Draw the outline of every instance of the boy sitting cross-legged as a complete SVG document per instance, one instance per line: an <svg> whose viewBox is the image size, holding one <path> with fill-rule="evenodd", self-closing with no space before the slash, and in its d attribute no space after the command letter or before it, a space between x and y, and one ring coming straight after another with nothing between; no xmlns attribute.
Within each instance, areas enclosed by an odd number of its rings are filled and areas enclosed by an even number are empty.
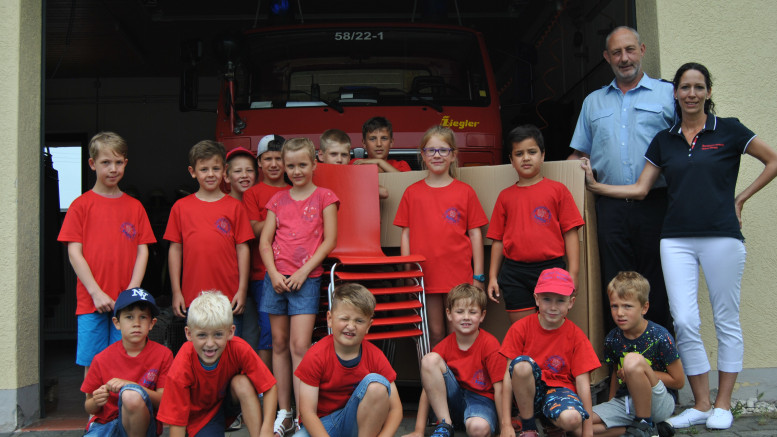
<svg viewBox="0 0 777 437"><path fill-rule="evenodd" d="M170 425L170 437L184 437L187 432L190 437L223 436L226 427L241 411L244 423L251 437L272 436L273 420L262 420L274 417L277 398L275 379L248 343L234 335L235 327L232 322L232 309L229 299L218 291L204 292L192 301L187 316L186 336L188 340L180 349L170 370L168 382L159 410L158 419ZM264 401L262 412L257 394L262 392Z"/></svg>
<svg viewBox="0 0 777 437"><path fill-rule="evenodd" d="M637 272L620 272L609 284L607 290L610 302L611 314L616 325L605 338L605 361L612 368L609 401L593 407L593 422L595 435L608 436L628 436L649 437L659 434L656 424L669 418L673 414L675 401L667 389L678 390L683 387L685 377L681 361L672 336L665 328L644 318L649 306L648 298L650 289L648 281ZM669 424L661 424L661 435L671 435L666 428Z"/></svg>
<svg viewBox="0 0 777 437"><path fill-rule="evenodd" d="M519 410L522 428L520 436L529 437L538 437L535 416L544 415L556 426L567 432L588 437L593 435L591 422L585 420L590 417L592 401L590 389L590 372L600 366L599 360L590 342L581 329L565 318L575 301L573 281L568 272L559 268L546 269L540 274L535 290L535 300L538 307L538 314L516 321L507 332L500 353L509 361L503 383L507 387L511 387ZM513 435L510 417L511 406L509 397L505 396L503 400L501 423L502 435Z"/></svg>
<svg viewBox="0 0 777 437"><path fill-rule="evenodd" d="M446 316L454 332L442 340L432 351L423 358L421 366L421 376L423 388L414 432L404 437L423 437L430 404L439 422L432 435L442 437L453 437L453 424L465 428L468 436L488 436L494 434L501 413L502 397L505 393L502 381L504 375L505 363L499 352L500 344L494 336L479 328L486 314L487 297L484 291L470 284L463 283L455 287L448 293L446 301Z"/></svg>
<svg viewBox="0 0 777 437"><path fill-rule="evenodd" d="M85 410L92 416L84 434L89 436L120 435L132 437L154 437L162 433L162 424L155 421L154 410L159 404L173 358L171 351L164 346L148 339L148 334L154 325L159 311L152 296L140 287L119 293L114 306L113 324L121 333L121 339L96 355L81 387L81 391L86 393Z"/></svg>
<svg viewBox="0 0 777 437"><path fill-rule="evenodd" d="M335 290L331 308L327 315L327 322L333 333L311 347L307 352L294 373L300 380L300 417L303 426L294 437L310 436L365 437L389 437L394 435L402 419L402 407L395 384L396 374L382 351L370 343L363 340L371 324L376 302L369 290L358 284L351 283L338 286Z"/></svg>

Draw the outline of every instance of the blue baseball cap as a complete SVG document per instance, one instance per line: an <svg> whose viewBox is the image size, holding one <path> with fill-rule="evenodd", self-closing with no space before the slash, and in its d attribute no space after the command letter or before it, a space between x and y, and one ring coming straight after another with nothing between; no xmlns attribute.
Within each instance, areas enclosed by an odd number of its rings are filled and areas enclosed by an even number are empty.
<svg viewBox="0 0 777 437"><path fill-rule="evenodd" d="M159 315L159 311L154 298L149 292L142 288L138 287L122 291L115 302L114 309L114 318L120 309L121 310L137 302L148 302L152 317L155 317Z"/></svg>

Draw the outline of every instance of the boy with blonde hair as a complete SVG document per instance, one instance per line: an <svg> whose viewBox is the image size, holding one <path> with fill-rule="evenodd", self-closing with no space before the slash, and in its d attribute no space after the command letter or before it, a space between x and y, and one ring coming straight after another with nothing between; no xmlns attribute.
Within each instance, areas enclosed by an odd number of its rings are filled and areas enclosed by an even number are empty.
<svg viewBox="0 0 777 437"><path fill-rule="evenodd" d="M121 339L96 355L81 387L81 391L86 393L85 410L91 416L85 432L85 436L121 435L131 437L155 437L162 433L162 423L155 420L155 410L159 405L173 358L172 352L164 346L148 339L148 334L156 322L159 311L154 299L145 289L135 288L121 292L115 302L113 324L121 333Z"/></svg>
<svg viewBox="0 0 777 437"><path fill-rule="evenodd" d="M579 436L593 436L590 418L592 403L590 384L590 372L600 366L599 360L590 342L581 329L565 318L575 301L575 286L568 272L560 268L546 269L540 274L535 290L535 300L539 310L537 314L520 319L510 327L504 339L500 352L507 360L507 371L504 378L504 384L512 389L519 411L522 432L518 435L524 437L538 437L535 415L543 415L564 431ZM510 414L511 404L509 396L504 396L503 401L503 412L501 418L502 435L511 435L513 431Z"/></svg>
<svg viewBox="0 0 777 437"><path fill-rule="evenodd" d="M330 164L348 164L350 157L351 142L349 137L344 131L337 129L329 129L322 133L319 144L319 149L317 156L320 162Z"/></svg>
<svg viewBox="0 0 777 437"><path fill-rule="evenodd" d="M486 314L487 298L485 292L473 285L464 283L456 286L448 293L446 301L446 315L453 332L436 345L434 349L423 358L421 365L421 378L423 386L414 432L404 437L423 437L430 404L439 422L435 427L433 436L453 437L453 425L466 429L467 435L480 437L494 435L502 413L502 396L508 395L503 386L505 363L499 352L500 344L494 336L479 328Z"/></svg>
<svg viewBox="0 0 777 437"><path fill-rule="evenodd" d="M57 240L66 243L69 259L77 277L77 304L76 311L78 328L76 364L86 367L87 372L94 356L111 344L121 339L121 334L112 323L112 313L116 299L122 290L140 287L145 273L149 253L147 245L156 242L145 210L139 201L122 192L118 185L123 177L127 163L127 144L123 138L112 132L101 132L93 136L89 144L89 166L96 174L96 181L93 189L78 197L69 207Z"/></svg>
<svg viewBox="0 0 777 437"><path fill-rule="evenodd" d="M619 272L609 284L607 289L612 317L616 325L605 338L605 362L611 366L609 401L593 407L593 422L595 435L649 437L659 434L663 436L671 434L666 429L670 426L662 422L671 417L674 410L675 400L667 389L678 390L683 387L685 376L680 358L673 338L665 328L644 318L649 306L650 285L646 279L637 272Z"/></svg>
<svg viewBox="0 0 777 437"><path fill-rule="evenodd" d="M199 191L177 201L172 207L164 238L170 241L168 260L173 300L173 312L179 317L184 317L188 307L202 289L221 289L231 301L238 333L241 334L242 316L248 285L248 277L250 265L250 251L248 243L253 237L246 211L241 202L223 193L220 188L225 172L225 150L222 144L211 140L203 140L194 145L189 152L189 173L199 184Z"/></svg>
<svg viewBox="0 0 777 437"><path fill-rule="evenodd" d="M376 303L373 295L363 286L352 283L340 285L335 289L331 308L327 315L327 323L333 333L319 341L309 349L295 372L300 381L300 418L303 426L294 436L393 436L402 420L402 407L395 384L396 374L383 353L375 346L364 340L371 324Z"/></svg>
<svg viewBox="0 0 777 437"><path fill-rule="evenodd" d="M199 436L224 435L225 427L241 412L250 437L271 436L277 396L276 380L249 345L242 339L234 336L233 314L229 299L217 291L206 291L192 301L187 315L186 336L188 341L179 350L168 375L168 382L161 403L157 418L170 426L170 437ZM257 394L263 394L263 408L261 408Z"/></svg>

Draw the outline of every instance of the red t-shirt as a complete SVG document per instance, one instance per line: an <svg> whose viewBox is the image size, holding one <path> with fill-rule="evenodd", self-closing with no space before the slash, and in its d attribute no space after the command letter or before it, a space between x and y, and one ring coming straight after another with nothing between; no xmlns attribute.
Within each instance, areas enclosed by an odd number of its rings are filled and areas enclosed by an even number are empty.
<svg viewBox="0 0 777 437"><path fill-rule="evenodd" d="M120 197L114 198L105 197L90 190L74 200L67 212L58 237L58 241L81 243L84 257L97 283L105 294L115 300L121 292L128 287L135 264L139 245L156 243L156 241L145 210L139 201L124 193ZM77 300L76 315L95 313L94 302L81 281L77 279Z"/></svg>
<svg viewBox="0 0 777 437"><path fill-rule="evenodd" d="M584 222L569 190L562 183L544 178L536 184L524 187L513 185L500 192L493 211L489 228L486 236L494 240L502 241L504 246L504 256L512 260L522 262L540 262L560 257L566 254L563 234L572 229L582 226Z"/></svg>
<svg viewBox="0 0 777 437"><path fill-rule="evenodd" d="M229 384L233 376L243 373L250 379L257 393L264 393L276 384L276 380L260 359L252 347L241 338L235 337L228 341L215 369L205 371L191 342L187 341L181 348L176 356L168 375L168 379L157 416L157 420L174 426L185 426L189 436L194 436L212 419L219 410L223 401L229 392Z"/></svg>
<svg viewBox="0 0 777 437"><path fill-rule="evenodd" d="M347 368L342 365L335 352L333 337L329 335L312 346L306 353L294 374L303 382L311 386L319 388L319 395L317 407L317 417L324 417L339 409L344 407L356 387L367 374L376 373L385 377L388 381L393 383L396 378L396 373L381 350L366 340L362 342L362 353L360 362L354 368Z"/></svg>
<svg viewBox="0 0 777 437"><path fill-rule="evenodd" d="M505 360L499 353L500 345L498 340L492 335L480 328L478 336L468 350L461 350L458 346L455 333L450 334L433 348L433 352L437 353L443 358L462 388L494 400L494 392L493 383L502 381L506 370Z"/></svg>
<svg viewBox="0 0 777 437"><path fill-rule="evenodd" d="M81 386L81 391L90 394L113 378L118 378L135 382L139 385L150 390L157 390L165 387L168 375L173 359L173 353L166 347L149 339L144 348L136 357L128 356L121 340L115 342L94 357L88 372ZM100 423L106 423L118 418L118 393L110 392L107 403L88 421L89 425L94 421ZM162 434L162 422L157 422L157 435Z"/></svg>
<svg viewBox="0 0 777 437"><path fill-rule="evenodd" d="M202 201L192 194L177 201L172 208L165 233L164 239L177 243L181 243L183 252L182 292L186 307L204 290L219 290L231 300L236 294L239 284L239 275L237 259L236 245L247 242L254 237L246 211L241 202L227 195L217 201L211 202Z"/></svg>
<svg viewBox="0 0 777 437"><path fill-rule="evenodd" d="M398 160L386 159L385 161L392 166L401 172L406 172L412 170L410 166L407 162L402 160ZM348 163L351 164L358 159L370 159L368 158L354 158Z"/></svg>
<svg viewBox="0 0 777 437"><path fill-rule="evenodd" d="M447 293L455 286L462 283L472 283L472 246L467 231L488 224L488 220L474 190L467 184L457 180L444 187L435 188L428 186L423 179L406 188L400 203L393 224L397 226L409 228L410 253L426 256L426 261L421 263L424 273L425 293Z"/></svg>
<svg viewBox="0 0 777 437"><path fill-rule="evenodd" d="M510 327L503 341L499 354L510 360L522 355L530 356L539 366L542 370L542 378L549 387L566 387L576 392L575 378L580 375L591 371L600 367L600 362L590 342L581 329L567 318L557 330L545 330L540 324L538 315L531 315L516 322Z"/></svg>
<svg viewBox="0 0 777 437"><path fill-rule="evenodd" d="M326 207L332 204L339 205L339 200L333 191L325 188L316 187L315 191L305 199L298 201L291 198L289 190L284 190L275 194L266 205L267 210L274 212L276 216L276 228L272 246L274 257L275 267L281 274L290 275L297 271L301 266L311 258L315 251L321 244L324 238L324 227L323 212ZM320 264L310 273L309 277L319 277L324 272Z"/></svg>
<svg viewBox="0 0 777 437"><path fill-rule="evenodd" d="M257 221L261 222L265 220L267 215L267 210L265 206L271 197L279 191L291 189L291 186L276 187L260 182L243 193L243 202L248 213L249 221ZM257 237L250 243L251 255L251 266L250 281L263 280L266 270L264 266L258 249L259 245L259 238Z"/></svg>

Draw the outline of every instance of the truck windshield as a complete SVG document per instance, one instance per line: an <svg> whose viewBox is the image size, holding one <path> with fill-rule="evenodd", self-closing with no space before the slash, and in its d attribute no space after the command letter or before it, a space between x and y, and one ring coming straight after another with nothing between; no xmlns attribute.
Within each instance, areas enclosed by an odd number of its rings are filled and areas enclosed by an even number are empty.
<svg viewBox="0 0 777 437"><path fill-rule="evenodd" d="M433 107L458 106L486 107L491 103L480 43L473 32L442 28L366 27L288 29L256 32L247 35L247 61L238 68L236 102L238 109L253 109L320 106L332 105L346 110L350 106L377 106L428 105Z"/></svg>

